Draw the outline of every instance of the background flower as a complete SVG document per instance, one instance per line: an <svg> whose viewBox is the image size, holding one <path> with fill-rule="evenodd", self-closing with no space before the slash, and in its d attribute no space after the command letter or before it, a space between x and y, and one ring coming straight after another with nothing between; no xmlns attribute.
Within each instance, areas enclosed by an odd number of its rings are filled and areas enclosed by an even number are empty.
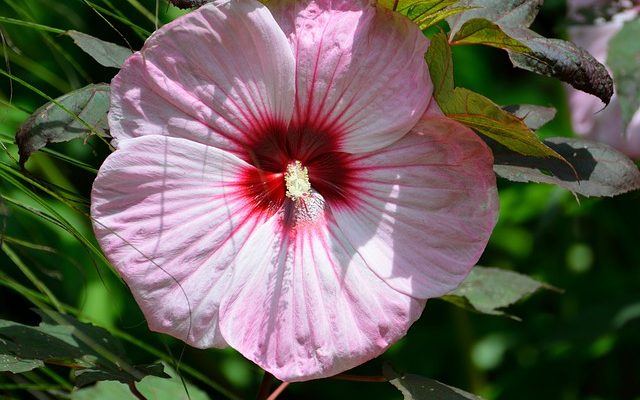
<svg viewBox="0 0 640 400"><path fill-rule="evenodd" d="M636 159L640 158L640 110L636 111L628 126L624 130L621 107L617 95L613 96L610 103L607 107L596 97L580 91L567 87L573 129L577 134L611 145L631 157ZM570 40L589 51L599 62L606 63L608 51L608 44L612 37L621 30L625 22L637 16L637 9L632 9L615 15L610 21L599 21L593 25L574 25L569 27L568 31ZM611 2L586 1L569 1L570 15L578 17L580 11L592 6L604 5Z"/></svg>

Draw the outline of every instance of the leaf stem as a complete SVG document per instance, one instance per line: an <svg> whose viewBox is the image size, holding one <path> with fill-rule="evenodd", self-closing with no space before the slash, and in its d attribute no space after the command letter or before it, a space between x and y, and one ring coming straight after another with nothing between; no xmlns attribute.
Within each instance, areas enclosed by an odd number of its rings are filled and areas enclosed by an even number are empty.
<svg viewBox="0 0 640 400"><path fill-rule="evenodd" d="M128 384L128 386L131 392L137 399L142 400L148 400L136 387L134 382L132 382Z"/></svg>

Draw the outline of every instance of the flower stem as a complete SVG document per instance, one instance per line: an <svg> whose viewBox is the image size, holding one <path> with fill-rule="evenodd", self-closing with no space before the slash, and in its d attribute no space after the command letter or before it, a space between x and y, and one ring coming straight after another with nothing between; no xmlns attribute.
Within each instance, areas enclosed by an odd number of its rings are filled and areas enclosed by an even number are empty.
<svg viewBox="0 0 640 400"><path fill-rule="evenodd" d="M258 393L256 397L256 400L266 400L269 396L270 389L273 383L274 379L273 375L266 371L265 370L264 374Z"/></svg>
<svg viewBox="0 0 640 400"><path fill-rule="evenodd" d="M289 382L282 382L278 387L267 399L268 400L276 400L279 395L284 391L289 384Z"/></svg>

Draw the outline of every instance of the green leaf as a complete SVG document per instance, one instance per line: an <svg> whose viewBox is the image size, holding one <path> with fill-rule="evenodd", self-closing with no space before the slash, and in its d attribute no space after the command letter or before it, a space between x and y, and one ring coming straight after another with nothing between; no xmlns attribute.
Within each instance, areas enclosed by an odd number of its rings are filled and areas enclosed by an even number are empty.
<svg viewBox="0 0 640 400"><path fill-rule="evenodd" d="M551 286L533 279L527 276L512 271L496 268L476 266L458 288L446 295L442 299L463 307L485 314L496 315L506 315L500 309L508 306L541 289L559 290Z"/></svg>
<svg viewBox="0 0 640 400"><path fill-rule="evenodd" d="M594 58L591 54L569 42L556 39L548 39L528 29L542 4L543 0L508 0L504 1L482 0L463 0L457 5L471 9L447 19L451 28L452 44L480 43L507 50L514 66L547 76L554 77L570 84L577 89L597 96L608 104L613 93L613 82L605 67ZM482 23L477 19L484 19L488 21ZM511 37L511 41L504 37Z"/></svg>
<svg viewBox="0 0 640 400"><path fill-rule="evenodd" d="M168 0L171 4L181 9L186 9L199 7L205 4L214 1L212 0Z"/></svg>
<svg viewBox="0 0 640 400"><path fill-rule="evenodd" d="M624 24L623 28L611 39L608 45L608 49L607 64L610 68L613 74L617 94L621 107L624 126L626 132L626 126L628 125L636 111L640 108L640 39L640 18L637 18Z"/></svg>
<svg viewBox="0 0 640 400"><path fill-rule="evenodd" d="M472 128L486 136L521 154L543 157L555 157L561 159L559 155L541 142L532 130L519 118L504 110L486 97L463 88L454 88L451 50L445 35L437 32L433 37L426 57L434 87L434 96L439 106L447 116Z"/></svg>
<svg viewBox="0 0 640 400"><path fill-rule="evenodd" d="M4 354L0 354L0 372L4 372L21 373L25 372L44 366L44 363L40 360L25 360L12 355ZM0 347L3 343L3 340L0 336Z"/></svg>
<svg viewBox="0 0 640 400"><path fill-rule="evenodd" d="M467 8L461 7L449 7L442 10L425 15L424 17L420 18L415 21L422 30L435 25L441 21L445 20L449 17L463 12L467 10Z"/></svg>
<svg viewBox="0 0 640 400"><path fill-rule="evenodd" d="M467 8L451 7L461 0L401 0L397 2L394 0L379 0L378 3L384 7L394 10L407 17L419 26L420 29L423 30L449 17L466 10Z"/></svg>
<svg viewBox="0 0 640 400"><path fill-rule="evenodd" d="M0 245L2 245L4 239L7 226L7 222L9 214L9 210L5 204L1 197L0 198Z"/></svg>
<svg viewBox="0 0 640 400"><path fill-rule="evenodd" d="M148 399L163 400L208 400L209 398L205 392L188 382L183 382L174 369L162 362L165 372L170 376L170 379L159 378L155 376L147 376L136 384L136 388ZM71 396L71 400L136 400L136 398L131 392L128 386L117 382L106 382L102 381L91 387L85 388L72 392Z"/></svg>
<svg viewBox="0 0 640 400"><path fill-rule="evenodd" d="M604 65L598 62L591 54L569 42L557 39L551 39L545 38L528 29L518 28L503 28L504 32L521 42L530 48L531 52L519 53L509 50L509 56L514 66L546 76L557 78L571 85L575 88L599 97L604 103L608 104L613 93L613 81Z"/></svg>
<svg viewBox="0 0 640 400"><path fill-rule="evenodd" d="M569 164L553 159L546 159L522 156L494 142L489 144L494 154L494 169L498 176L517 182L536 182L553 184L586 196L613 196L634 190L640 189L640 172L635 164L627 156L607 145L582 139L558 138L551 138L544 141L548 146L553 149L567 160Z"/></svg>
<svg viewBox="0 0 640 400"><path fill-rule="evenodd" d="M474 129L480 133L504 145L514 151L524 155L540 157L553 157L563 159L554 150L545 145L521 119L507 112L487 98L479 94L463 88L456 88L452 97L446 100L441 107L448 116Z"/></svg>
<svg viewBox="0 0 640 400"><path fill-rule="evenodd" d="M102 381L97 383L93 386L76 390L71 393L71 400L138 400L132 393L129 386L118 382L108 381Z"/></svg>
<svg viewBox="0 0 640 400"><path fill-rule="evenodd" d="M519 105L513 105L503 106L502 108L522 120L530 129L535 130L543 126L554 118L556 114L556 108L525 104L521 104Z"/></svg>
<svg viewBox="0 0 640 400"><path fill-rule="evenodd" d="M106 67L120 68L126 59L134 53L129 49L113 43L107 42L84 33L73 30L69 30L67 33L81 49L91 56L100 64Z"/></svg>
<svg viewBox="0 0 640 400"><path fill-rule="evenodd" d="M389 368L385 368L384 375L390 379L389 382L401 392L404 400L482 400L482 398L469 393L457 388L447 385L435 380L417 375L411 374L407 374L399 376Z"/></svg>
<svg viewBox="0 0 640 400"><path fill-rule="evenodd" d="M517 52L526 53L530 51L528 47L519 41L512 38L504 33L497 24L482 18L475 18L466 22L456 33L451 40L451 45L470 44L481 44L503 49L513 50Z"/></svg>
<svg viewBox="0 0 640 400"><path fill-rule="evenodd" d="M42 322L36 327L0 319L0 355L7 357L14 357L25 371L41 366L42 362L68 366L74 370L77 380L75 385L80 386L102 380L116 380L128 384L137 381L150 374L165 377L160 364L133 366L125 359L125 353L119 341L102 328L83 323L70 316L51 311L37 310L42 317Z"/></svg>
<svg viewBox="0 0 640 400"><path fill-rule="evenodd" d="M138 378L130 373L132 372L110 367L106 368L102 365L91 368L86 368L75 371L75 386L82 387L89 385L96 382L105 381L115 381L127 383L132 383L140 378ZM162 364L158 363L146 365L135 365L135 371L143 376L149 376L166 377ZM161 380L165 378L156 378Z"/></svg>
<svg viewBox="0 0 640 400"><path fill-rule="evenodd" d="M444 33L439 32L432 37L430 46L425 56L428 66L430 74L434 87L434 96L436 100L445 99L452 96L454 90L453 67L453 62L451 48L448 43Z"/></svg>
<svg viewBox="0 0 640 400"><path fill-rule="evenodd" d="M108 130L107 114L110 101L110 90L108 84L92 84L59 97L53 102L47 103L38 109L21 125L16 134L16 142L19 148L20 164L24 165L31 154L49 143L62 142L78 138L86 138L93 133L106 134Z"/></svg>
<svg viewBox="0 0 640 400"><path fill-rule="evenodd" d="M478 18L485 18L501 26L514 26L529 27L534 20L543 4L544 0L504 0L500 1L490 0L462 0L458 5L462 7L467 7L468 11L449 18L447 20L451 28L451 36L455 36L456 34L467 21Z"/></svg>

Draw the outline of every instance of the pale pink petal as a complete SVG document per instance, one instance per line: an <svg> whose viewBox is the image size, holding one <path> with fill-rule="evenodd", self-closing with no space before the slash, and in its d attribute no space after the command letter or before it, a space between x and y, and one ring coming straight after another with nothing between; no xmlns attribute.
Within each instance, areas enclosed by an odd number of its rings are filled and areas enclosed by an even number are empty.
<svg viewBox="0 0 640 400"><path fill-rule="evenodd" d="M234 274L226 299L221 303L220 320L221 332L227 342L246 357L284 381L298 381L331 376L358 365L379 355L405 334L412 322L418 318L424 306L424 301L397 292L375 275L333 222L330 209L315 214L312 222L289 229L284 213L275 215L265 224L256 230L238 256L234 264Z"/></svg>
<svg viewBox="0 0 640 400"><path fill-rule="evenodd" d="M457 287L482 254L497 219L498 201L492 164L493 158L489 148L469 129L445 117L427 117L402 139L387 148L355 158L350 162L354 171L353 185L348 203L332 209L337 224L368 267L393 288L403 293L420 298L438 297Z"/></svg>
<svg viewBox="0 0 640 400"><path fill-rule="evenodd" d="M587 15L591 12L598 11L605 11L607 6L612 6L614 2L611 0L567 0L568 16L577 21L581 21L585 20Z"/></svg>
<svg viewBox="0 0 640 400"><path fill-rule="evenodd" d="M622 27L622 22L611 22L595 26L574 26L569 28L569 37L575 44L585 49L595 57L599 62L604 63L606 60L608 49L608 42ZM593 129L596 114L604 108L605 104L597 97L572 88L569 91L569 97L573 127L577 133L586 134ZM617 133L621 133L619 129Z"/></svg>
<svg viewBox="0 0 640 400"><path fill-rule="evenodd" d="M218 306L228 286L230 273L228 266L255 228L265 216L249 206L238 182L244 173L254 168L229 153L184 139L153 135L125 140L120 143L120 148L108 157L102 166L93 186L91 213L96 236L105 254L127 283L145 315L151 329L169 334L197 347L226 346L218 328Z"/></svg>
<svg viewBox="0 0 640 400"><path fill-rule="evenodd" d="M428 42L417 26L398 14L374 5L369 1L333 1L325 0L293 2L285 0L268 3L276 19L290 40L296 59L296 106L293 125L306 127L339 135L343 151L355 153L374 150L386 146L403 136L418 121L431 99L432 87L424 57Z"/></svg>
<svg viewBox="0 0 640 400"><path fill-rule="evenodd" d="M613 146L633 158L640 159L640 110L636 111L626 130L624 131L621 106L616 94L614 94L608 106L596 97L567 86L567 90L573 128L576 133L587 138ZM570 27L568 31L570 39L579 46L584 48L588 51L600 62L605 63L607 58L609 41L622 27L625 21L637 15L637 11L632 10L620 14L612 21L593 26L583 25Z"/></svg>
<svg viewBox="0 0 640 400"><path fill-rule="evenodd" d="M112 134L116 140L145 135L165 135L184 138L239 153L247 143L270 128L288 124L293 111L294 93L294 58L287 40L268 10L255 0L237 1L223 1L206 5L162 27L148 39L141 51L130 57L112 82L112 94L109 121Z"/></svg>
<svg viewBox="0 0 640 400"><path fill-rule="evenodd" d="M571 108L573 126L576 133L592 140L610 145L634 159L640 159L640 109L635 112L626 130L623 129L623 119L622 112L618 97L614 94L609 105L602 110L603 105L597 98L571 88L567 88L569 95L569 104ZM595 112L592 110L599 107Z"/></svg>

